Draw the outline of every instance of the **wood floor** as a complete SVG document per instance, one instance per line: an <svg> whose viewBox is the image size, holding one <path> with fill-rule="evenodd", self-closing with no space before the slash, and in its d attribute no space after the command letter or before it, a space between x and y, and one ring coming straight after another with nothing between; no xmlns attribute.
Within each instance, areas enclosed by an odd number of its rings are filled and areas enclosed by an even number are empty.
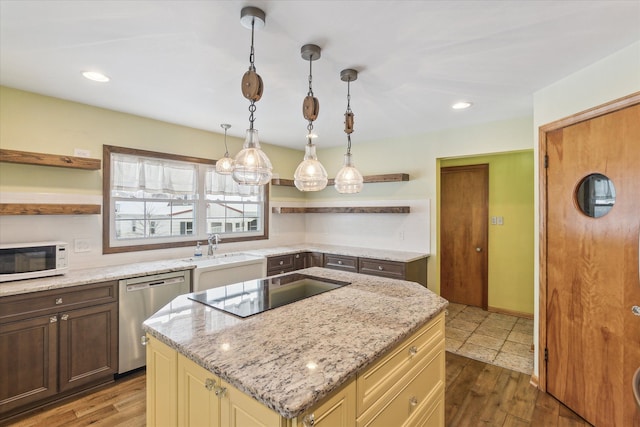
<svg viewBox="0 0 640 427"><path fill-rule="evenodd" d="M446 425L451 427L478 426L530 426L537 427L590 426L550 395L540 392L529 384L530 376L447 352L445 413ZM71 427L92 425L137 427L145 425L145 377L143 373L137 373L76 399L43 409L8 424L1 425L24 426Z"/></svg>

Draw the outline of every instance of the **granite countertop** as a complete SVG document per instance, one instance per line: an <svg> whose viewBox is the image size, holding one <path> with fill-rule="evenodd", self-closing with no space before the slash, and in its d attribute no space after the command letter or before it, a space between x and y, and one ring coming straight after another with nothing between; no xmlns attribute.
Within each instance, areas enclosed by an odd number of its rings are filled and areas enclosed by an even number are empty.
<svg viewBox="0 0 640 427"><path fill-rule="evenodd" d="M409 262L430 256L425 253L380 249L376 249L360 247L345 246L308 243L310 244L302 244L286 246L262 248L243 252L263 256L272 256L283 255L305 251L320 252L338 255L352 256L400 262Z"/></svg>
<svg viewBox="0 0 640 427"><path fill-rule="evenodd" d="M324 293L244 319L237 318L189 299L184 295L178 297L144 322L144 330L219 377L287 418L294 418L326 396L445 309L447 301L417 283L314 267L299 271L306 274L351 282L350 285Z"/></svg>
<svg viewBox="0 0 640 427"><path fill-rule="evenodd" d="M109 266L80 269L71 269L63 275L41 278L0 283L0 297L70 287L120 279L196 268L196 263L187 258L153 261L149 261L113 266ZM226 253L220 252L215 256L224 256L235 253L242 253L264 257L282 255L304 251L315 251L340 255L364 257L393 261L408 262L427 257L427 254L413 252L393 251L355 247L314 244L301 244L288 246L270 247Z"/></svg>
<svg viewBox="0 0 640 427"><path fill-rule="evenodd" d="M116 266L100 267L81 269L71 269L64 275L0 283L0 297L69 287L139 276L191 269L196 268L194 263L184 259L143 262Z"/></svg>

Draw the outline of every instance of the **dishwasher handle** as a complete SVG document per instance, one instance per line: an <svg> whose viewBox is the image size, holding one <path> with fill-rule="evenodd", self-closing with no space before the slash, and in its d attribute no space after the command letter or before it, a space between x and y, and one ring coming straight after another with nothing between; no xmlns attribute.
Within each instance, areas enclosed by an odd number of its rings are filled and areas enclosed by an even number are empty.
<svg viewBox="0 0 640 427"><path fill-rule="evenodd" d="M127 285L126 288L127 292L132 292L145 290L151 288L170 285L177 285L185 282L184 276L177 277L159 280L153 280L146 282L139 283Z"/></svg>

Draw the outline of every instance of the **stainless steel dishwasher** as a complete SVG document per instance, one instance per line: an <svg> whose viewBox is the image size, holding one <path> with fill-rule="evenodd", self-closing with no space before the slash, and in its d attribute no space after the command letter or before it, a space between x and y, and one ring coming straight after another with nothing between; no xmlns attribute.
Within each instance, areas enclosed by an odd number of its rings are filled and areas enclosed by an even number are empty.
<svg viewBox="0 0 640 427"><path fill-rule="evenodd" d="M119 281L119 374L144 366L146 362L145 348L141 342L141 338L144 334L142 328L142 322L152 315L178 295L190 293L191 272L186 270L125 279Z"/></svg>

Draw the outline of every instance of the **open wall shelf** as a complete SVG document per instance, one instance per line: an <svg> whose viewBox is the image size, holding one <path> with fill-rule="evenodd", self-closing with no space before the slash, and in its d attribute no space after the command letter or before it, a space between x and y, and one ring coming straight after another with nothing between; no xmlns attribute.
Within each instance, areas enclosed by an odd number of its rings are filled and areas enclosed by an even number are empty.
<svg viewBox="0 0 640 427"><path fill-rule="evenodd" d="M0 149L0 162L26 164L69 168L89 170L99 170L101 167L101 160L97 159L80 157L51 154L38 153L4 149Z"/></svg>
<svg viewBox="0 0 640 427"><path fill-rule="evenodd" d="M0 206L0 215L76 215L101 214L101 205L87 204L38 204L16 203L2 203Z"/></svg>
<svg viewBox="0 0 640 427"><path fill-rule="evenodd" d="M394 182L409 181L409 174L399 173L394 174L387 174L364 176L364 183L377 183ZM294 180L288 179L274 178L271 182L272 185L277 186L282 186L295 187ZM334 186L334 179L329 179L327 186Z"/></svg>
<svg viewBox="0 0 640 427"><path fill-rule="evenodd" d="M380 206L376 207L272 207L272 213L277 214L311 213L381 213L402 214L406 214L410 213L410 206Z"/></svg>

